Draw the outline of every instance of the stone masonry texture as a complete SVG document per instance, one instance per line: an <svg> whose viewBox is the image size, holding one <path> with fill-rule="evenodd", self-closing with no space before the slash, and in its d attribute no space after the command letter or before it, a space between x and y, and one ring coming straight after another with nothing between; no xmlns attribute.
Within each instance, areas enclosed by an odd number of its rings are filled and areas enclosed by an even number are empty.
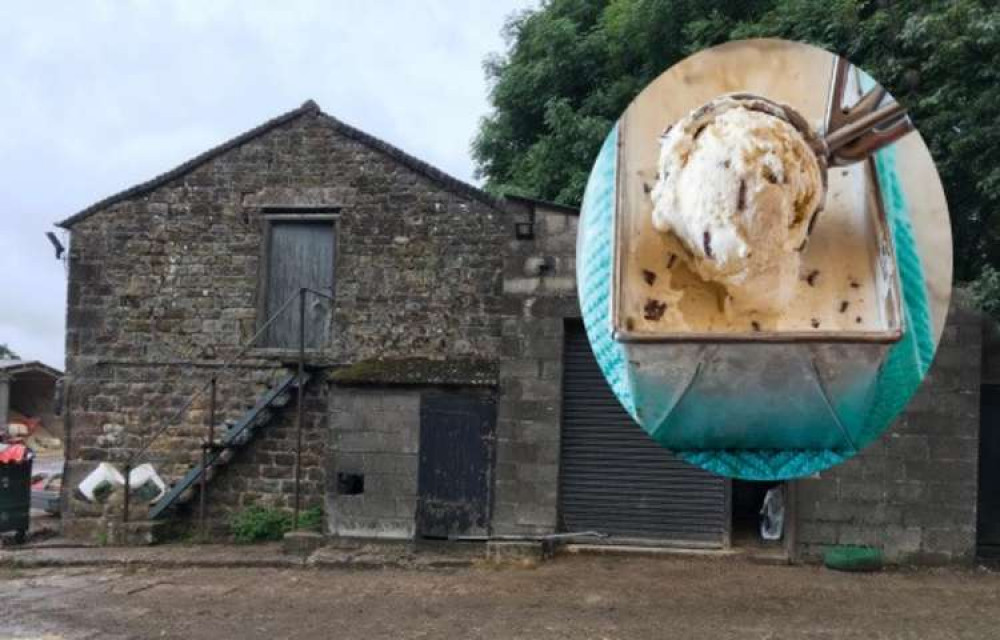
<svg viewBox="0 0 1000 640"><path fill-rule="evenodd" d="M67 509L63 519L68 533L83 534L100 509L72 498L72 488L100 460L120 463L256 332L259 316L264 218L268 211L337 210L334 312L326 348L311 356L312 364L338 366L375 358L470 359L496 361L500 351L501 323L503 213L485 198L405 162L365 136L343 131L316 109L303 109L299 114L146 191L113 201L91 214L71 218L67 329ZM288 421L295 411L286 408L266 436L242 451L212 489L228 510L268 497L287 506L289 467ZM220 418L236 419L282 372L289 355L252 350L219 383ZM149 458L171 481L199 456L207 406L202 398L152 447ZM323 490L327 415L322 409L308 414L308 454L302 461L311 504ZM325 383L309 386L309 405L327 407Z"/></svg>
<svg viewBox="0 0 1000 640"><path fill-rule="evenodd" d="M975 554L979 416L980 361L982 320L962 291L956 291L940 345L928 376L902 415L881 439L847 462L821 474L817 478L800 480L795 488L796 535L799 556L806 560L817 559L829 545L872 545L882 548L887 560L896 563L946 563L971 561Z"/></svg>

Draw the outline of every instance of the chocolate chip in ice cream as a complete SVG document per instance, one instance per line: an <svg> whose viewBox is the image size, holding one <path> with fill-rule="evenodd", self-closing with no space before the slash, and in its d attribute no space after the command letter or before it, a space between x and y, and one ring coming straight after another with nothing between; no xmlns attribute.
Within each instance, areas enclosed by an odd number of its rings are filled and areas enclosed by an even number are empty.
<svg viewBox="0 0 1000 640"><path fill-rule="evenodd" d="M771 168L767 165L762 165L762 176L768 183L772 184L776 184L780 181L777 176Z"/></svg>
<svg viewBox="0 0 1000 640"><path fill-rule="evenodd" d="M814 269L808 273L805 279L808 285L811 287L815 286L816 281L820 273L818 269Z"/></svg>
<svg viewBox="0 0 1000 640"><path fill-rule="evenodd" d="M711 245L711 236L709 231L705 230L703 233L702 244L703 242L703 249L706 257L711 258L713 257Z"/></svg>
<svg viewBox="0 0 1000 640"><path fill-rule="evenodd" d="M643 278L647 285L653 285L657 277L655 273L649 270L643 269L642 274Z"/></svg>
<svg viewBox="0 0 1000 640"><path fill-rule="evenodd" d="M644 316L645 320L657 321L661 319L667 308L667 303L652 298L647 300L643 308Z"/></svg>

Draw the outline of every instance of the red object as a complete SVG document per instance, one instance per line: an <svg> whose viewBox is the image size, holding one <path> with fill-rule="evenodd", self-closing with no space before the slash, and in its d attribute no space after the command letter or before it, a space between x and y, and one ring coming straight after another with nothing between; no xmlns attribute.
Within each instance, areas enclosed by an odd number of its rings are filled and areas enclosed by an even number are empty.
<svg viewBox="0 0 1000 640"><path fill-rule="evenodd" d="M20 462L24 461L27 457L29 450L24 444L14 444L1 451L0 452L0 463Z"/></svg>

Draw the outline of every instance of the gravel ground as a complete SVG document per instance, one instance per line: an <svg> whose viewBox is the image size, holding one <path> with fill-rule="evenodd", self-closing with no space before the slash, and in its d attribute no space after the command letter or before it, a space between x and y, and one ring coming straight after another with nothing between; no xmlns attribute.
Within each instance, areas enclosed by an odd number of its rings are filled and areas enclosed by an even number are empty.
<svg viewBox="0 0 1000 640"><path fill-rule="evenodd" d="M68 568L0 569L0 638L90 639L181 638L185 640L355 638L692 638L732 639L777 638L1000 638L1000 574L984 570L898 571L863 575L836 573L817 567L763 566L740 559L600 557L563 557L533 568L480 566L452 571L279 569L275 568L125 569Z"/></svg>

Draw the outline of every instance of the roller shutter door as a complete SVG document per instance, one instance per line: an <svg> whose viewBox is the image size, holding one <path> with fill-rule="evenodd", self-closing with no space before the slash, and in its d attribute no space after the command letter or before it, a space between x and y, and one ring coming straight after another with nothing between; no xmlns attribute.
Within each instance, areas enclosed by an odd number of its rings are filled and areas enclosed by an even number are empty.
<svg viewBox="0 0 1000 640"><path fill-rule="evenodd" d="M582 324L567 326L564 356L563 407L559 507L560 527L565 533L594 530L610 535L609 542L652 542L689 544L693 546L720 546L725 545L728 515L726 480L683 462L655 443L623 410L604 379L592 354Z"/></svg>

